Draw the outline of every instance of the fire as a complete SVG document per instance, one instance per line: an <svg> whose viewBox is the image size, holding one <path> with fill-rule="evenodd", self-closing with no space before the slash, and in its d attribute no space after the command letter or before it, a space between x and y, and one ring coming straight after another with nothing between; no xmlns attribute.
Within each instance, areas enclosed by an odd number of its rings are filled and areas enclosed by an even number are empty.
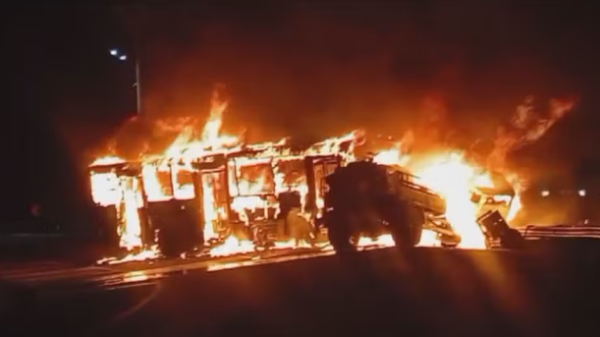
<svg viewBox="0 0 600 337"><path fill-rule="evenodd" d="M218 209L215 203L214 196L214 191L213 187L215 183L215 176L209 175L204 177L202 182L203 196L202 202L205 210L204 220L205 226L203 234L204 234L205 240L209 240L217 238L218 234L215 230L213 224L218 218Z"/></svg>
<svg viewBox="0 0 600 337"><path fill-rule="evenodd" d="M486 247L484 234L477 223L477 216L478 206L471 201L472 187L477 186L494 187L488 175L477 173L474 167L465 161L463 154L456 152L437 153L418 157L403 156L400 152L400 145L391 149L379 152L373 159L377 163L388 165L397 165L407 168L418 177L419 183L440 194L446 200L446 219L462 239L459 247L482 249ZM433 246L438 245L437 238L432 232L424 231L420 242L420 246Z"/></svg>
<svg viewBox="0 0 600 337"><path fill-rule="evenodd" d="M426 186L436 191L442 195L446 201L446 218L449 222L462 238L460 246L464 248L475 248L482 249L486 247L484 235L476 221L477 211L477 205L471 201L472 188L477 181L489 182L488 178L477 175L474 168L465 162L462 155L458 153L450 153L431 157L424 163L418 163L414 169L415 174L420 177L422 183Z"/></svg>
<svg viewBox="0 0 600 337"><path fill-rule="evenodd" d="M99 264L116 264L128 262L136 262L149 260L156 259L160 254L156 246L153 246L148 249L136 252L131 252L124 257L120 258L111 257L103 258L96 262Z"/></svg>
<svg viewBox="0 0 600 337"><path fill-rule="evenodd" d="M298 163L304 171L303 160L308 156L336 155L346 162L355 161L354 151L364 138L364 133L356 131L320 142L299 153L291 150L287 139L259 144L247 144L239 137L222 134L223 115L229 104L219 96L218 90L212 96L209 116L198 133L195 120L185 119L176 127L159 124L163 130L178 130L177 138L160 154L143 154L134 162L113 156L99 158L91 166L92 198L101 207L115 207L120 224L118 231L121 247L129 252L126 258L102 260L111 263L155 258L160 254L156 244L142 241L144 224L140 211L149 204L173 200L197 202L202 211L203 234L207 249L200 253L214 257L255 252L259 248L253 240L236 236L231 228L221 228L220 224L235 221L251 230L253 221L276 220L281 211L279 196L293 191L300 196L300 205L296 205L296 214L309 224L322 214L325 188L321 180L332 172L323 164L310 189L306 174L297 174ZM486 240L476 220L480 206L471 199L474 187L495 188L490 174L466 160L464 152L449 150L444 152L411 154L406 153L413 136L408 132L404 139L391 148L382 150L373 156L373 161L384 165L397 165L405 168L420 178L420 183L440 194L447 201L445 218L462 238L460 246L464 248L485 248ZM517 135L500 133L496 147L487 162L501 164L509 150L515 147L515 143L524 143L536 139L573 106L554 101L551 118L535 123L535 131L522 132ZM375 240L364 238L359 239L359 246L393 246L393 241L388 234ZM275 250L312 246L301 240L273 242ZM434 246L440 244L434 231L424 230L420 246ZM521 206L519 195L523 188L517 188L517 194L513 200L506 219L512 220ZM493 196L495 201L511 203L511 196ZM524 130L524 117L515 122ZM515 175L511 180L512 186L519 186ZM520 109L520 116L530 114L529 110ZM311 205L307 201L312 187L313 192Z"/></svg>
<svg viewBox="0 0 600 337"><path fill-rule="evenodd" d="M107 157L102 157L95 160L90 166L94 166L109 165L124 163L126 161L125 160L116 156L105 156Z"/></svg>
<svg viewBox="0 0 600 337"><path fill-rule="evenodd" d="M510 222L514 220L522 207L521 198L521 194L526 190L527 184L525 180L514 174L509 174L507 177L508 179L514 187L516 193L506 217L506 220Z"/></svg>
<svg viewBox="0 0 600 337"><path fill-rule="evenodd" d="M402 153L401 148L401 143L397 143L395 146L389 149L383 150L379 152L374 156L373 160L374 162L386 165L393 165L406 166L410 160L409 156Z"/></svg>
<svg viewBox="0 0 600 337"><path fill-rule="evenodd" d="M251 241L247 240L240 240L232 235L227 238L223 244L215 247L210 250L210 256L215 257L227 256L228 255L246 253L250 253L255 251L255 246Z"/></svg>
<svg viewBox="0 0 600 337"><path fill-rule="evenodd" d="M221 181L218 173L203 175L201 179L204 237L206 242L221 237L215 227L216 223L227 218L226 210L218 201L219 190L226 188L232 198L229 207L246 225L250 225L250 214L260 209L264 214L258 216L266 219L273 208L276 215L280 209L277 200L263 197L271 190L276 196L283 192L294 191L300 194L303 210L309 189L304 175L290 176L283 167L296 160L309 156L328 154L343 154L347 161L355 160L353 153L356 140L363 135L355 131L341 137L328 139L310 147L302 153L294 154L285 145L285 141L247 146L253 150L262 151L262 155L257 157L248 156L236 157L227 164L228 182ZM147 196L147 203L173 199L184 200L194 199L195 195L193 179L184 179L192 170L191 164L195 158L217 153L225 154L239 150L241 146L235 137L220 136L221 118L227 105L213 97L211 113L206 123L200 140L193 141L193 129L186 126L163 156L149 156L142 162L141 177ZM486 177L474 175L474 170L465 163L459 155L442 155L415 162L401 151L400 143L394 148L380 152L374 157L374 161L385 164L397 164L409 167L423 179L422 183L444 196L447 201L447 218L463 238L463 247L485 248L485 240L475 221L475 205L471 203L469 186L475 178L481 181ZM120 230L121 246L130 251L142 248L141 229L139 210L143 203L137 180L127 177L128 184L119 184L120 197L101 195L94 199L106 205L120 205L124 226ZM215 257L254 252L257 248L251 240L241 239L231 233L221 244L210 248L209 255ZM119 180L115 172L92 174L92 185L101 191L105 191L109 183L100 184L100 178L110 181ZM389 246L394 244L389 234L375 240L361 237L358 246ZM128 255L123 261L145 259L156 255L156 247ZM96 161L93 165L104 164L125 164L123 159L113 157ZM426 231L420 245L436 245L435 235ZM303 246L292 240L274 243L275 248L287 248ZM323 208L322 187L318 187L316 205L319 210Z"/></svg>
<svg viewBox="0 0 600 337"><path fill-rule="evenodd" d="M128 179L123 179L122 183L126 185L122 187L122 199L120 203L122 206L123 217L124 221L119 229L120 243L121 247L124 247L131 251L134 248L142 246L139 210L142 206L142 204L139 200L139 194L140 192L137 186L137 181L130 178Z"/></svg>
<svg viewBox="0 0 600 337"><path fill-rule="evenodd" d="M521 209L522 207L521 199L520 194L516 194L512 202L511 206L507 215L506 220L510 223L514 220Z"/></svg>
<svg viewBox="0 0 600 337"><path fill-rule="evenodd" d="M142 246L140 217L139 211L144 205L143 199L138 181L132 177L126 176L119 176L112 170L104 172L97 172L91 176L92 196L94 201L101 206L115 206L117 217L121 221L117 229L120 239L120 246L130 251ZM97 167L107 167L126 164L123 159L113 156L100 158L91 165Z"/></svg>
<svg viewBox="0 0 600 337"><path fill-rule="evenodd" d="M97 204L105 206L112 205L116 205L119 201L121 197L120 192L119 179L115 173L109 172L111 173L98 173L91 176L92 195L93 199Z"/></svg>
<svg viewBox="0 0 600 337"><path fill-rule="evenodd" d="M224 231L216 226L233 215L250 229L252 219L266 219L276 217L280 211L277 196L287 192L299 192L303 210L309 189L304 175L294 176L286 167L291 165L293 171L294 161L303 164L304 157L333 154L345 156L346 160L353 160L354 141L362 135L358 132L352 132L337 138L331 138L310 147L302 153L294 153L287 145L287 140L249 145L242 142L238 137L223 135L221 131L223 114L229 103L221 99L216 90L212 97L210 114L201 132L197 134L193 121L188 119L178 126L180 131L173 143L160 155L142 154L136 164L115 156L100 158L91 165L91 180L93 200L102 207L115 207L120 224L118 231L121 247L130 253L123 259L103 259L104 263L113 263L151 258L158 256L156 245L142 242L143 227L140 210L150 203L165 202L171 200L194 200L197 196L201 205L204 241L210 246L208 254L212 257L251 252L257 249L253 241L239 238L230 232L223 240ZM194 164L200 159L214 155L229 156L224 171L205 172L196 177ZM305 241L289 240L274 243L274 249L280 249L307 246ZM321 195L324 190L320 186L316 200L317 209L322 209L323 203ZM301 212L297 214L310 222L312 217ZM170 130L170 125L157 123L162 130ZM139 166L139 173L131 175L128 171L134 171ZM249 151L248 155L236 156L244 151ZM231 199L223 200L224 191ZM213 246L219 239L222 244ZM194 179L201 179L197 185ZM199 191L195 190L195 186L199 186Z"/></svg>

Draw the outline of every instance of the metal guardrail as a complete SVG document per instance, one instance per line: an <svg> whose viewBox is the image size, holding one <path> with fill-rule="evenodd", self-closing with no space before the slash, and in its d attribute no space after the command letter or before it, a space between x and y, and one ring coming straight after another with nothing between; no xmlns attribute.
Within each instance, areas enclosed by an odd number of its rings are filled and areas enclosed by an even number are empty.
<svg viewBox="0 0 600 337"><path fill-rule="evenodd" d="M67 237L67 234L63 233L34 233L18 232L15 232L11 233L0 233L0 239L5 238L9 239L12 238L18 239L21 238L58 238Z"/></svg>
<svg viewBox="0 0 600 337"><path fill-rule="evenodd" d="M600 239L600 226L556 225L554 226L529 226L525 228L518 229L525 239L554 238L591 238Z"/></svg>

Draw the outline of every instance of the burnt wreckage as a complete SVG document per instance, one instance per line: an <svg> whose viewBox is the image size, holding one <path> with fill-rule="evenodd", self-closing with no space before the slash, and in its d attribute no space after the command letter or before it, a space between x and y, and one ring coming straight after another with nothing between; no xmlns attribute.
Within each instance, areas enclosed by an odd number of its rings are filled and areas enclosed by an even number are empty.
<svg viewBox="0 0 600 337"><path fill-rule="evenodd" d="M293 239L313 243L327 241L321 226L314 225L322 215L322 200L324 196L324 177L345 163L343 154L306 155L282 154L279 150L246 148L230 152L205 155L188 163L169 161L165 168L165 163L141 162L123 162L94 165L88 168L92 180L101 178L111 180L113 188L112 196L94 197L108 243L115 249L130 248L123 238L130 234L126 232L131 222L138 222L139 232L132 235L139 237L139 242L134 243L135 248L147 247L157 244L162 254L173 257L201 246L216 246L232 235L240 239L251 240L257 249L268 249L276 242ZM147 176L161 176L168 186L157 198L156 191L148 183ZM244 186L249 180L240 179L245 173L259 175L265 180L255 188ZM186 183L187 190L178 190L176 184L181 184L183 179ZM341 149L350 144L340 144ZM149 175L148 171L157 171ZM284 170L286 174L277 174ZM299 180L302 184L296 185Z"/></svg>
<svg viewBox="0 0 600 337"><path fill-rule="evenodd" d="M325 196L325 224L328 230L328 237L336 252L355 250L357 242L361 235L377 237L383 234L391 234L397 246L415 246L420 242L422 230L426 228L435 231L444 246L456 246L460 241L460 236L454 232L448 222L442 220L446 210L445 200L435 192L415 182L414 176L402 170L368 161L358 161L338 169L326 178L329 189Z"/></svg>
<svg viewBox="0 0 600 337"><path fill-rule="evenodd" d="M233 235L237 238L252 241L256 250L269 249L277 241L302 240L311 244L329 241L338 252L355 249L358 236L363 235L374 238L389 233L400 246L413 246L419 243L423 229L435 232L442 246L455 248L462 240L445 217L446 203L442 196L420 184L418 178L400 167L376 164L368 160L359 161L347 160L346 151L330 154L292 153L281 149L248 147L228 152L206 154L187 162L173 160L167 161L122 162L94 165L89 168L92 179L107 179L113 186L111 193L95 194L95 200L107 239L115 249L143 249L157 244L163 255L175 257L203 246L217 246ZM481 219L479 223L491 248L515 239L499 239L513 233L503 221L515 193L505 179L498 189L473 189L472 202L479 205ZM265 180L254 188L248 188L244 175L262 176ZM162 178L167 190L159 191L148 177ZM340 148L349 147L353 140L340 144Z"/></svg>
<svg viewBox="0 0 600 337"><path fill-rule="evenodd" d="M418 177L395 165L383 165L367 160L350 163L338 169L326 178L328 190L325 196L325 213L324 220L330 243L338 253L356 250L360 236L377 237L383 234L390 234L398 247L402 248L416 246L420 241L424 229L435 232L442 247L455 247L461 242L461 238L446 219L446 202L442 196L419 183ZM518 231L511 229L504 219L510 208L514 195L514 191L502 176L492 173L493 179L499 187L491 188L476 187L472 189L472 202L478 205L479 212L478 223L486 239L486 247L491 248L501 247L512 248L522 247L522 239Z"/></svg>

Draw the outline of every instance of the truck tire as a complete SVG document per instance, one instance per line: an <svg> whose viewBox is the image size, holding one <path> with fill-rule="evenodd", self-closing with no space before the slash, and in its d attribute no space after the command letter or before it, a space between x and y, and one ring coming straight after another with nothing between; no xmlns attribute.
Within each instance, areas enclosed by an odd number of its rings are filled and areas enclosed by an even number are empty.
<svg viewBox="0 0 600 337"><path fill-rule="evenodd" d="M384 207L381 211L381 216L384 221L388 223L390 233L394 241L396 247L403 248L412 246L413 236L410 224L410 219L408 209L405 204L387 201Z"/></svg>
<svg viewBox="0 0 600 337"><path fill-rule="evenodd" d="M408 218L411 234L410 233L411 239L411 245L415 246L419 244L421 240L423 228L425 221L425 217L424 210L418 207L413 206L408 208L409 215Z"/></svg>
<svg viewBox="0 0 600 337"><path fill-rule="evenodd" d="M328 236L329 241L332 246L337 254L356 251L356 247L350 241L352 236L349 229L342 216L336 212L330 212L326 216L326 224Z"/></svg>
<svg viewBox="0 0 600 337"><path fill-rule="evenodd" d="M390 225L390 231L396 247L401 248L412 247L412 242L411 233L408 226L402 224L399 225Z"/></svg>
<svg viewBox="0 0 600 337"><path fill-rule="evenodd" d="M389 223L391 234L394 240L396 246L400 248L413 247L420 243L425 218L423 210L420 208L402 202L400 203L395 203L392 207L388 207L384 211L385 214L384 219Z"/></svg>

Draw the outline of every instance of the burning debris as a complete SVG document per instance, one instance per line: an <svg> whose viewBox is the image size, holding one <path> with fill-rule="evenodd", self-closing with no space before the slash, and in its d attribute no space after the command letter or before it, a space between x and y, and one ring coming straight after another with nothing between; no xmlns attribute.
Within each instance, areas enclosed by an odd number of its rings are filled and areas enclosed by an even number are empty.
<svg viewBox="0 0 600 337"><path fill-rule="evenodd" d="M328 139L301 150L294 149L287 139L269 143L249 144L237 137L221 134L222 118L228 104L214 93L210 115L200 133L197 121L183 120L174 130L180 130L178 136L162 155L143 154L132 160L111 156L99 158L89 167L94 202L118 224L115 241L128 254L124 257L103 259L100 263L114 263L155 258L161 256L209 255L215 257L273 249L289 249L301 247L322 247L329 244L322 225L325 212L324 197L328 188L324 180L338 168L361 159L356 157L354 150L365 142L364 132L355 131L341 137ZM445 203L443 214L426 214L419 244L424 246L443 245L442 236L457 236L460 248L486 248L487 239L477 218L491 209L500 210L500 214L511 219L520 205L514 188L519 180L506 174L499 175L470 163L465 152L456 150L412 154L407 143L415 137L409 132L395 147L378 150L370 159L374 163L403 169L414 185L428 189ZM549 119L532 119L529 109L520 108L513 122L517 131L509 134L499 132L498 149L490 155L490 162L501 160L516 146L536 139L573 106L554 101ZM390 235L357 239L357 245L394 245ZM167 132L170 126L157 124L157 128Z"/></svg>

